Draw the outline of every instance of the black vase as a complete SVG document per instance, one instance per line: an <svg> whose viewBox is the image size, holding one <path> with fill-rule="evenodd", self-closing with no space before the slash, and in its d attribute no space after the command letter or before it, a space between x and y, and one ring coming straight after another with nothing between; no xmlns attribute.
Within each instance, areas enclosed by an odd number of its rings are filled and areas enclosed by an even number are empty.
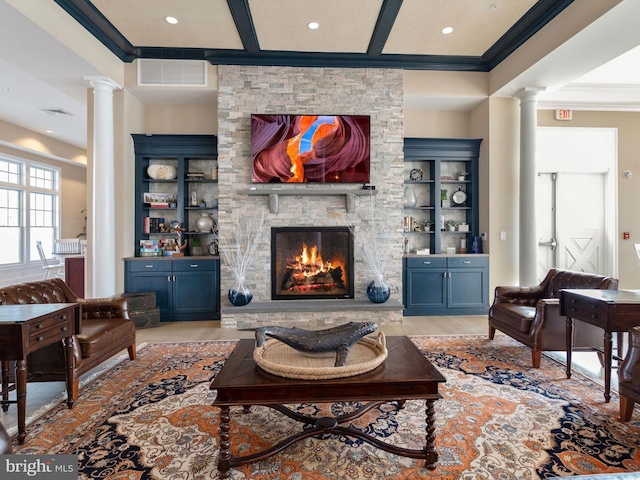
<svg viewBox="0 0 640 480"><path fill-rule="evenodd" d="M243 292L241 292L235 289L229 289L228 293L228 297L231 304L235 306L243 306L249 304L251 301L253 296L251 292L245 289Z"/></svg>
<svg viewBox="0 0 640 480"><path fill-rule="evenodd" d="M373 280L367 287L367 295L370 301L374 303L384 303L389 299L390 295L390 287L387 285L376 285Z"/></svg>

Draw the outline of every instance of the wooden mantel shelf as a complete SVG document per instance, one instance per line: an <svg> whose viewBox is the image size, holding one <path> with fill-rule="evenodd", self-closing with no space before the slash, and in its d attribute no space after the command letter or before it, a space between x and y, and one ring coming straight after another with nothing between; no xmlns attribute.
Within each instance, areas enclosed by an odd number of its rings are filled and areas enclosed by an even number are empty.
<svg viewBox="0 0 640 480"><path fill-rule="evenodd" d="M355 211L355 197L360 196L377 195L377 190L357 189L332 189L328 188L318 189L311 189L295 187L265 188L251 187L248 191L249 195L269 195L269 207L271 213L278 213L279 207L279 196L345 196L345 207L347 212L351 213Z"/></svg>

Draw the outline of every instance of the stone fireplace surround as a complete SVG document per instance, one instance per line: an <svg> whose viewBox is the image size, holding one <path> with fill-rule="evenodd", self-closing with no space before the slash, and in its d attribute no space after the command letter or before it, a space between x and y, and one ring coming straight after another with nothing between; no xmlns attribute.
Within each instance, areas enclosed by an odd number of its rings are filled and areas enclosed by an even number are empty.
<svg viewBox="0 0 640 480"><path fill-rule="evenodd" d="M241 329L267 325L314 327L332 326L353 321L376 321L380 323L402 323L402 259L403 125L402 111L403 79L401 70L238 66L221 66L219 70L218 117L219 225L221 235L232 230L235 215L253 216L262 208L265 212L265 225L247 277L247 283L253 294L253 301L245 307L232 307L225 295L233 282L232 272L221 258L222 326ZM275 214L269 208L269 195L272 185L259 186L264 195L251 191L251 146L250 117L252 113L279 114L346 114L371 115L371 184L376 186L376 196L363 196L360 185L296 185L285 188L300 190L300 195L282 196ZM382 230L398 234L385 236L385 247L391 250L385 278L392 287L392 298L383 304L373 304L366 298L366 288L373 275L363 260L362 254L356 246L354 254L355 298L331 300L271 300L270 227L325 226L354 226L356 236L368 226L362 215L373 199L383 223ZM346 211L344 190L356 190L355 211ZM318 194L320 190L335 190L337 194Z"/></svg>

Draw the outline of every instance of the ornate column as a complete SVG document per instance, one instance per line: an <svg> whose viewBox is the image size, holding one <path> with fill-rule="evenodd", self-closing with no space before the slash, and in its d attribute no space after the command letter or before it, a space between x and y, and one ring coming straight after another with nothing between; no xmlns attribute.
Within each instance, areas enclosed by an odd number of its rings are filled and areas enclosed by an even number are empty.
<svg viewBox="0 0 640 480"><path fill-rule="evenodd" d="M526 87L515 95L520 99L520 171L519 238L520 242L519 257L519 281L521 286L531 286L537 284L537 262L538 240L536 230L536 182L537 176L536 153L537 107L537 96L545 88Z"/></svg>
<svg viewBox="0 0 640 480"><path fill-rule="evenodd" d="M114 130L113 91L122 88L108 77L85 77L93 89L94 96L93 113L93 134L92 143L93 147L88 172L90 176L90 187L88 202L89 218L87 235L89 241L85 258L87 275L86 284L86 298L110 297L115 295L115 233L114 164Z"/></svg>

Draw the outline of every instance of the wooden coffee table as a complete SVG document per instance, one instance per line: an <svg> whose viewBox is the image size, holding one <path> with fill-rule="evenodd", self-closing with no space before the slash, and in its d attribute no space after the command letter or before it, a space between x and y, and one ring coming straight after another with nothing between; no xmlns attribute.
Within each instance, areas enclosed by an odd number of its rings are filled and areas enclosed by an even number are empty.
<svg viewBox="0 0 640 480"><path fill-rule="evenodd" d="M241 339L210 387L218 392L213 405L220 408L220 450L218 464L220 478L229 478L231 468L260 461L275 455L287 447L303 439L324 434L336 434L356 437L376 447L396 455L425 460L427 469L434 469L438 457L435 447L435 413L434 402L442 397L438 392L438 386L446 380L424 356L408 337L387 337L388 357L384 363L371 372L351 377L326 380L303 380L289 379L269 374L256 365L253 356L255 341L251 339ZM315 427L290 436L260 453L238 457L231 456L230 421L230 406L243 406L246 414L252 405L260 405L272 408L295 420ZM401 410L406 400L425 400L426 432L424 449L407 449L383 442L350 426L340 426L357 418L378 405L395 401ZM357 411L343 416L318 418L300 414L287 408L286 404L349 402L352 401L368 402Z"/></svg>

